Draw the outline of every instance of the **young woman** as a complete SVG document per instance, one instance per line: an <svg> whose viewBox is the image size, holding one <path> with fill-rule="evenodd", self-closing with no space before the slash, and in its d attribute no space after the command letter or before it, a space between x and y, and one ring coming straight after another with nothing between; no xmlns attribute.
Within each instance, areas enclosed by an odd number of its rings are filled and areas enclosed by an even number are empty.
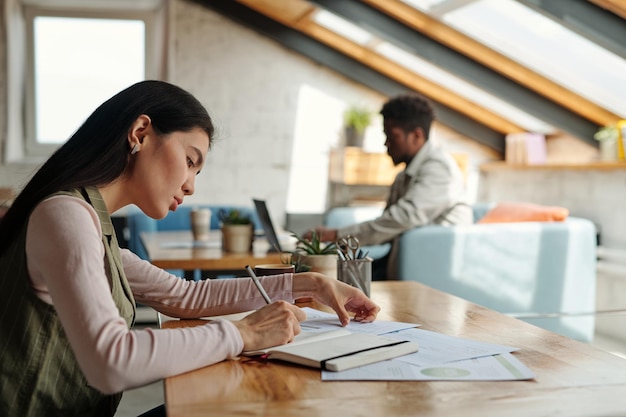
<svg viewBox="0 0 626 417"><path fill-rule="evenodd" d="M352 312L356 320L374 321L380 308L357 289L315 273L286 274L260 278L271 298L281 300L267 306L251 280L210 280L199 282L182 280L119 248L109 214L133 203L151 218L162 218L182 204L185 196L193 194L196 175L200 172L213 139L213 122L202 105L191 94L166 82L146 81L135 84L103 103L62 147L38 170L16 199L0 223L0 405L0 416L113 416L122 391L237 356L240 352L286 343L300 332L299 322L306 317L292 302L299 297L312 297L334 309L345 326ZM162 330L131 330L137 301L170 316L190 318L234 313L259 308L256 312L237 322L219 320L194 328Z"/></svg>

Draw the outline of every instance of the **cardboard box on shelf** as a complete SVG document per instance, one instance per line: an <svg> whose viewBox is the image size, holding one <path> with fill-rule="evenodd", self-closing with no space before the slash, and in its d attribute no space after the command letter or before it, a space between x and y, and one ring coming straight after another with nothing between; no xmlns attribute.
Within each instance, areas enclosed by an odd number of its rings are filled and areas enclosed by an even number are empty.
<svg viewBox="0 0 626 417"><path fill-rule="evenodd" d="M339 183L354 185L390 185L393 181L397 173L404 169L404 165L394 166L390 157L384 153L376 153L363 151L363 149L358 147L346 147L331 150L329 166L330 171L329 176L330 180Z"/></svg>

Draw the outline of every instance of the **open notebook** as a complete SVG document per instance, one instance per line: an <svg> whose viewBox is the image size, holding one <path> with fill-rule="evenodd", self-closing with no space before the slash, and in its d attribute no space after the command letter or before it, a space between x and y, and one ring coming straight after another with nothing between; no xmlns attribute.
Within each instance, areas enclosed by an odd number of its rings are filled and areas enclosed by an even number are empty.
<svg viewBox="0 0 626 417"><path fill-rule="evenodd" d="M302 333L296 336L292 343L263 350L244 352L244 356L253 356L266 354L269 359L281 360L330 371L341 371L398 357L418 351L418 345L413 342L399 340L371 334L353 333L345 329L340 329L316 333Z"/></svg>

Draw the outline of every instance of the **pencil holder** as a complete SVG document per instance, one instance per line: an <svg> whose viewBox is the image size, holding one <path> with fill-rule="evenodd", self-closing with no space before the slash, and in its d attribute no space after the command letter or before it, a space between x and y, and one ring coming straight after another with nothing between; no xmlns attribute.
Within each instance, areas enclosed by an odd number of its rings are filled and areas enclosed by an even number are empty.
<svg viewBox="0 0 626 417"><path fill-rule="evenodd" d="M338 280L360 289L369 297L370 295L370 288L372 277L372 260L369 258L361 258L363 259L337 260L337 276Z"/></svg>

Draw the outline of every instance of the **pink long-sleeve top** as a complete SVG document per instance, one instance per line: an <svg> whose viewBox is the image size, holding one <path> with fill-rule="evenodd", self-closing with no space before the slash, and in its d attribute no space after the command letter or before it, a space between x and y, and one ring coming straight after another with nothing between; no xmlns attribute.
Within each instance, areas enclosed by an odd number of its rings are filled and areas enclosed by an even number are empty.
<svg viewBox="0 0 626 417"><path fill-rule="evenodd" d="M243 341L236 327L228 320L217 320L198 327L174 329L145 329L129 330L112 299L108 280L105 272L101 225L95 210L83 200L69 196L54 196L40 203L30 215L26 239L27 265L33 289L39 298L55 307L74 353L90 385L106 393L118 392L235 357L242 351ZM136 301L172 317L193 318L226 314L256 309L265 303L250 279L186 281L168 273L141 259L127 249L121 249L121 255L125 273ZM272 299L280 299L292 302L292 273L262 278L262 283Z"/></svg>

